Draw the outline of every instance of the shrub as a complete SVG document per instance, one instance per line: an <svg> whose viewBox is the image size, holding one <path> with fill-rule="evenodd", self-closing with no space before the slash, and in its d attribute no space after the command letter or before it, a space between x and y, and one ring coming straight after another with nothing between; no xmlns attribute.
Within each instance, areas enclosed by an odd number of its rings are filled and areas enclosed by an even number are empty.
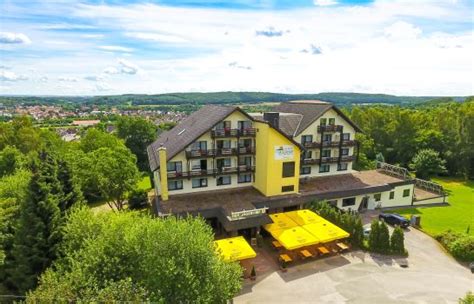
<svg viewBox="0 0 474 304"><path fill-rule="evenodd" d="M378 220L374 220L371 225L371 232L369 236L369 250L373 252L384 253L390 253L390 240L389 231L387 225L383 222L379 222Z"/></svg>
<svg viewBox="0 0 474 304"><path fill-rule="evenodd" d="M368 245L369 250L374 252L378 252L379 246L378 242L379 238L379 221L377 220L373 220L371 226L371 231L369 236Z"/></svg>
<svg viewBox="0 0 474 304"><path fill-rule="evenodd" d="M474 295L473 293L469 291L465 296L464 298L460 298L459 300L459 304L474 304Z"/></svg>
<svg viewBox="0 0 474 304"><path fill-rule="evenodd" d="M441 234L434 236L455 258L465 261L474 261L474 237L466 234L453 232L449 230Z"/></svg>
<svg viewBox="0 0 474 304"><path fill-rule="evenodd" d="M390 242L390 246L393 253L403 254L405 253L404 242L404 234L403 230L399 227L396 227L393 232L391 236Z"/></svg>
<svg viewBox="0 0 474 304"><path fill-rule="evenodd" d="M130 209L138 209L142 208L148 204L148 195L146 190L138 189L132 191L129 195L128 203Z"/></svg>

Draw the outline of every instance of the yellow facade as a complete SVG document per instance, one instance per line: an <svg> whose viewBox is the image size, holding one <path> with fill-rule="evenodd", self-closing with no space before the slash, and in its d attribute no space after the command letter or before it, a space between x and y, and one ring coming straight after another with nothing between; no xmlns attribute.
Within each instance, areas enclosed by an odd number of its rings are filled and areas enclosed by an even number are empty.
<svg viewBox="0 0 474 304"><path fill-rule="evenodd" d="M162 200L164 201L168 200L168 191L167 170L167 158L166 149L162 147L160 148L159 149L160 171L160 176L161 196Z"/></svg>
<svg viewBox="0 0 474 304"><path fill-rule="evenodd" d="M254 122L257 129L256 138L256 165L254 187L266 196L285 195L285 194L298 193L299 189L300 148L290 140L268 124L263 122ZM291 177L283 177L283 164L286 162L294 162L294 175ZM280 149L292 150L292 153L279 153ZM293 190L289 190L285 191L284 187L293 187Z"/></svg>

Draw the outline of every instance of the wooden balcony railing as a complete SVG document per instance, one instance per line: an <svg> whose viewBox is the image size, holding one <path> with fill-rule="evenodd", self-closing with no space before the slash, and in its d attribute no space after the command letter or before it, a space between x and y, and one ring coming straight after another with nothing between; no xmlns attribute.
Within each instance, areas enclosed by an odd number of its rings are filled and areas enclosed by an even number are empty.
<svg viewBox="0 0 474 304"><path fill-rule="evenodd" d="M208 150L192 150L186 151L186 157L189 158L199 158L208 157L212 157L216 155L216 150L214 149L210 149Z"/></svg>
<svg viewBox="0 0 474 304"><path fill-rule="evenodd" d="M250 147L239 147L238 149L238 153L241 154L254 154L255 152L255 148L252 146L248 146Z"/></svg>
<svg viewBox="0 0 474 304"><path fill-rule="evenodd" d="M254 128L247 128L243 129L217 129L211 130L211 137L215 138L236 137L254 137L256 134L256 129Z"/></svg>
<svg viewBox="0 0 474 304"><path fill-rule="evenodd" d="M340 141L327 141L322 143L318 142L306 142L302 145L306 148L311 148L332 147L339 147ZM348 147L355 146L357 145L357 141L355 140L346 140L342 142L342 147Z"/></svg>
<svg viewBox="0 0 474 304"><path fill-rule="evenodd" d="M321 125L317 127L317 129L318 133L325 132L337 132L342 131L343 127L342 125L324 125L326 126Z"/></svg>

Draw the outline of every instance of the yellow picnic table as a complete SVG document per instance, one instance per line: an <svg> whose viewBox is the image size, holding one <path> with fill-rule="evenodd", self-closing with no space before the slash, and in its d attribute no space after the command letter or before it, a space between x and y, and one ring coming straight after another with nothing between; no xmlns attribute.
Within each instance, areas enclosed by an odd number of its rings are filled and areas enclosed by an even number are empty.
<svg viewBox="0 0 474 304"><path fill-rule="evenodd" d="M287 262L291 262L292 261L291 257L286 254L281 254L280 256L280 260L281 260L287 263Z"/></svg>
<svg viewBox="0 0 474 304"><path fill-rule="evenodd" d="M276 248L281 248L282 246L279 242L275 240L275 241L272 242L272 245Z"/></svg>
<svg viewBox="0 0 474 304"><path fill-rule="evenodd" d="M328 254L329 252L330 251L326 248L327 247L321 246L317 248L320 253L324 254Z"/></svg>
<svg viewBox="0 0 474 304"><path fill-rule="evenodd" d="M340 242L335 244L342 250L347 250L349 247L345 244Z"/></svg>
<svg viewBox="0 0 474 304"><path fill-rule="evenodd" d="M301 254L303 258L306 258L313 257L313 256L309 251L305 249L305 250L300 251Z"/></svg>

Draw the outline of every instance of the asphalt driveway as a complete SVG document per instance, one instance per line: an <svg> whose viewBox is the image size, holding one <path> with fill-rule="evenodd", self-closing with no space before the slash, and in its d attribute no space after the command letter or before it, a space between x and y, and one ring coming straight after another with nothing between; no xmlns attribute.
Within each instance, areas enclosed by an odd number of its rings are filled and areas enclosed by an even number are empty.
<svg viewBox="0 0 474 304"><path fill-rule="evenodd" d="M350 252L342 255L307 263L289 268L287 273L273 272L263 277L258 277L256 282L246 281L241 294L234 299L234 303L413 303L457 303L458 298L464 296L468 290L474 290L474 275L466 268L457 263L453 258L446 254L437 242L420 231L411 228L405 232L405 244L410 254L408 258L394 259L379 255L372 255L358 251Z"/></svg>

